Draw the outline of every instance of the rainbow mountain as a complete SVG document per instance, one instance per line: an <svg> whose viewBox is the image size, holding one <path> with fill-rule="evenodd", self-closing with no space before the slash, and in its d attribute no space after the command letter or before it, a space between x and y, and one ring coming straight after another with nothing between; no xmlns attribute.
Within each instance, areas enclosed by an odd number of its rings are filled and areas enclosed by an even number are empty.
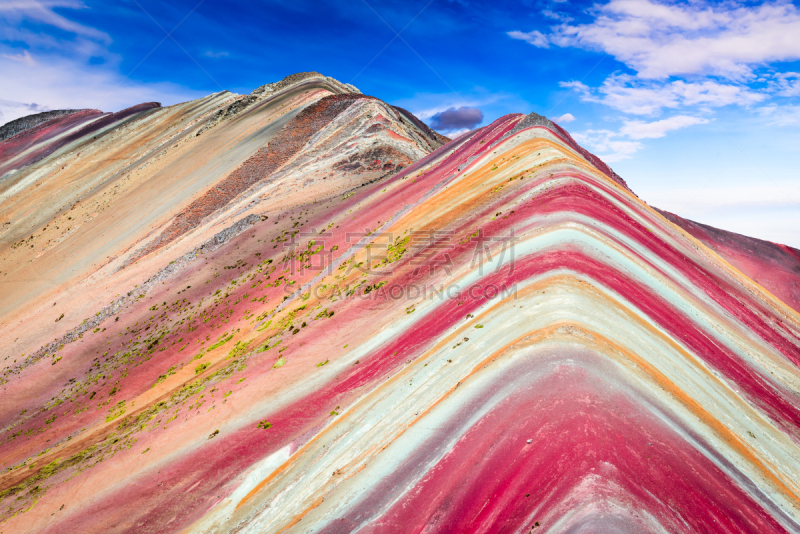
<svg viewBox="0 0 800 534"><path fill-rule="evenodd" d="M226 92L166 108L151 102L116 113L73 109L18 124L0 145L0 364L0 533L199 533L668 532L800 532L800 251L718 230L651 207L602 161L579 146L562 127L539 115L509 115L450 141L410 114L319 73L301 73L242 96Z"/></svg>

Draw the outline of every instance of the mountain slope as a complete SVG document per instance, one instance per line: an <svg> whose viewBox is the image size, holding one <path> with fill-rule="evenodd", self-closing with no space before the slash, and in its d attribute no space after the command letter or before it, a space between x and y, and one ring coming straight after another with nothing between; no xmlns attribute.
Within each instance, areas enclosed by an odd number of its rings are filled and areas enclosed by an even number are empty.
<svg viewBox="0 0 800 534"><path fill-rule="evenodd" d="M88 159L70 180L47 186L67 159L56 153L15 174L0 212L10 220L9 276L17 276L3 307L6 330L19 338L5 347L1 417L5 429L0 457L0 529L17 532L524 532L800 532L800 318L797 312L632 193L618 176L551 122L536 115L510 115L446 144L405 112L316 74L243 97L224 94L145 115L79 147ZM27 208L74 182L82 195L76 209L47 215ZM63 214L82 224L52 248L41 249L45 237L22 240L34 224L63 225ZM54 288L20 273L42 262L38 270L62 277ZM120 198L100 213L103 188L124 183Z"/></svg>
<svg viewBox="0 0 800 534"><path fill-rule="evenodd" d="M45 123L52 121L59 121L63 117L90 110L78 110L70 109L68 110L58 110L48 111L19 118L0 126L0 142Z"/></svg>
<svg viewBox="0 0 800 534"><path fill-rule="evenodd" d="M707 246L748 277L771 292L796 311L800 311L800 251L788 246L760 240L714 228L707 225L684 219L670 212L658 211L666 218L686 231Z"/></svg>

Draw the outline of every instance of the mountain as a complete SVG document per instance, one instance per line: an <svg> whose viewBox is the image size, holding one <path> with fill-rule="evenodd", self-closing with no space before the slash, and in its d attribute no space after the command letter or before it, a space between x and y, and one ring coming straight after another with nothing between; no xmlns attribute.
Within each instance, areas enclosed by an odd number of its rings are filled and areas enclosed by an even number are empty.
<svg viewBox="0 0 800 534"><path fill-rule="evenodd" d="M710 228L651 207L629 190L624 180L551 121L538 115L510 115L449 141L410 114L319 73L302 73L242 96L226 92L167 108L151 102L114 114L83 110L28 127L0 143L0 324L3 334L0 414L0 532L571 532L800 532L800 254L796 250Z"/></svg>

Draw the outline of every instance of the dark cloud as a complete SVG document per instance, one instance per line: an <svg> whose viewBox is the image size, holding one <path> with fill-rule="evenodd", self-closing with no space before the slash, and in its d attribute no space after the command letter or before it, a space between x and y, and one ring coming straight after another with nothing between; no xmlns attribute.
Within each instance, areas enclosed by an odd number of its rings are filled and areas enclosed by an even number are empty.
<svg viewBox="0 0 800 534"><path fill-rule="evenodd" d="M474 128L483 121L483 113L479 108L462 106L457 109L453 107L432 116L430 120L430 125L432 129L444 131L455 130L465 128L470 129Z"/></svg>

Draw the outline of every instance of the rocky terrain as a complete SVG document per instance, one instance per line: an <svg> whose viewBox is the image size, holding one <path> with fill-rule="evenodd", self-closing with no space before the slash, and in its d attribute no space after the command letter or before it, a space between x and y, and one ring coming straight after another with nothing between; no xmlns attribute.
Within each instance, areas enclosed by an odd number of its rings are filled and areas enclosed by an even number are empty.
<svg viewBox="0 0 800 534"><path fill-rule="evenodd" d="M649 207L604 163L578 145L561 127L540 115L510 115L449 141L409 113L318 73L301 73L243 95L224 92L167 108L151 102L112 115L92 110L56 117L0 142L0 399L0 532L210 532L800 532L800 252L709 227Z"/></svg>
<svg viewBox="0 0 800 534"><path fill-rule="evenodd" d="M80 110L71 109L67 110L58 110L48 111L26 116L9 122L0 127L0 141L3 141L25 131L52 120L57 120L66 116L81 112L90 111L88 110Z"/></svg>

